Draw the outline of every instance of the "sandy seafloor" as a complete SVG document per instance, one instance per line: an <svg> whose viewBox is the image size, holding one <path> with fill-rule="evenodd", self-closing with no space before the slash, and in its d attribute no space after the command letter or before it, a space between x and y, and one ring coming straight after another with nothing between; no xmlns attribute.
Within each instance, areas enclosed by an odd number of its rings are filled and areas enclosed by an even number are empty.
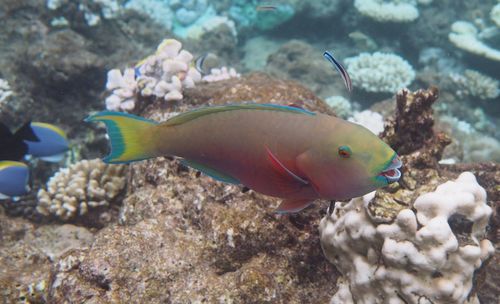
<svg viewBox="0 0 500 304"><path fill-rule="evenodd" d="M500 1L435 0L431 1L325 0L312 1L202 0L0 0L0 122L14 130L30 120L55 124L65 131L72 148L62 162L52 163L36 159L23 160L30 168L31 192L19 198L0 200L0 293L3 303L324 303L384 303L389 301L380 290L385 282L364 286L373 301L364 302L356 294L341 301L342 287L349 275L343 262L330 263L322 250L326 246L318 231L321 219L326 217L327 202L318 202L297 215L274 215L278 200L217 182L179 164L176 159L165 157L119 167L107 167L96 159L106 155L108 148L103 127L82 122L91 113L107 109L122 111L158 120L195 107L242 102L293 104L360 123L396 146L408 166L403 171L412 183L379 192L412 210L415 198L466 171L473 172L487 194L484 205L491 206L493 212L481 238L498 247L500 223L500 130ZM109 71L131 69L142 59L153 54L163 39L175 39L193 56L174 73L165 68L154 76L171 84L173 75L182 81L174 89L157 89L146 95L137 75L111 89ZM481 303L499 303L499 249L471 269L471 277L462 279L474 285L456 285L454 290L469 290L468 302L440 299L429 286L426 303L473 303L476 295ZM471 244L471 221L465 213L457 221L454 215L447 219L460 247ZM347 69L354 85L349 94L340 75L322 55L329 50ZM403 87L412 92L430 89L432 97L414 94L423 104L411 105L410 96L396 106L396 95ZM195 59L209 53L201 69L215 77L195 78ZM382 205L386 223L393 223L401 207ZM62 168L72 168L63 176L49 184L50 178ZM413 297L398 293L400 303L417 303ZM449 276L460 277L460 271L452 269ZM381 251L382 241L369 246ZM211 71L223 67L233 72ZM193 76L193 85L184 79Z"/></svg>

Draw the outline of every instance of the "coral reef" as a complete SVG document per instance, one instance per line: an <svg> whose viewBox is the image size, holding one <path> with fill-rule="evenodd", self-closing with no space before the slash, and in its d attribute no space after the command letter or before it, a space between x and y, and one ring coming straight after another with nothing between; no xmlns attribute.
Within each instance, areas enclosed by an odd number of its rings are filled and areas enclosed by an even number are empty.
<svg viewBox="0 0 500 304"><path fill-rule="evenodd" d="M218 68L214 68L210 70L210 73L202 77L202 81L209 82L213 82L230 79L231 78L239 78L241 75L233 68L221 67L220 69Z"/></svg>
<svg viewBox="0 0 500 304"><path fill-rule="evenodd" d="M184 87L192 87L201 80L201 74L191 65L193 57L187 50L181 50L182 45L179 41L172 39L165 39L158 47L156 53L139 62L136 68L128 68L122 73L117 69L109 71L106 86L107 90L112 90L112 94L106 98L106 108L110 110L133 110L135 107L135 101L138 95L147 96L152 96L166 100L178 100L182 99L182 91Z"/></svg>
<svg viewBox="0 0 500 304"><path fill-rule="evenodd" d="M327 98L326 97L325 101L335 112L337 116L345 119L351 116L352 116L353 111L351 102L344 97L342 96L331 96Z"/></svg>
<svg viewBox="0 0 500 304"><path fill-rule="evenodd" d="M411 155L410 161L412 166L421 167L435 167L437 163L441 158L444 149L450 142L449 137L443 133L435 134L433 128L434 122L432 106L438 98L438 89L434 87L427 90L420 90L415 92L411 92L405 89L399 91L396 96L396 102L397 106L395 116L389 119L382 136L393 149L399 154Z"/></svg>
<svg viewBox="0 0 500 304"><path fill-rule="evenodd" d="M380 134L384 129L384 121L383 117L380 113L369 110L365 110L360 112L355 112L352 116L347 119L350 121L359 124L363 126L375 134Z"/></svg>
<svg viewBox="0 0 500 304"><path fill-rule="evenodd" d="M386 92L393 93L402 88L404 88L411 84L415 77L415 73L411 65L404 59L394 54L389 54L376 52L372 54L366 53L362 53L358 56L345 59L345 63L352 80L353 86L360 88L368 92Z"/></svg>
<svg viewBox="0 0 500 304"><path fill-rule="evenodd" d="M345 278L340 281L339 292L333 296L331 303L373 303L373 299L381 299L384 303L399 302L416 303L424 299L429 302L478 303L477 295L470 296L473 285L474 272L491 256L494 250L492 243L484 237L485 229L492 211L486 203L486 192L477 182L473 174L465 171L454 181L450 181L438 186L434 192L422 194L413 203L414 212L410 208L399 211L393 224L378 224L373 221L366 206L374 198L374 193L351 200L348 204L337 203L329 216L322 219L320 226L321 244L327 258L344 274ZM454 220L470 221L472 225L470 233L459 233L453 225Z"/></svg>
<svg viewBox="0 0 500 304"><path fill-rule="evenodd" d="M331 65L325 64L325 60L313 46L300 40L291 40L284 44L275 52L268 56L266 70L271 74L284 78L293 79L299 81L313 90L319 96L324 97L341 94L339 92L345 92L345 88L342 79Z"/></svg>
<svg viewBox="0 0 500 304"><path fill-rule="evenodd" d="M500 94L499 81L495 79L485 75L477 71L467 69L461 74L451 74L450 77L455 84L458 88L457 92L457 96L466 95L484 100L497 98Z"/></svg>
<svg viewBox="0 0 500 304"><path fill-rule="evenodd" d="M277 7L271 13L267 11L260 11L255 8L264 3L258 0L235 0L229 8L228 13L231 18L236 21L239 28L254 28L262 30L269 30L274 28L288 20L294 16L295 12L293 4L281 2L274 6Z"/></svg>
<svg viewBox="0 0 500 304"><path fill-rule="evenodd" d="M369 17L378 22L410 22L416 20L419 16L419 12L413 0L391 1L388 2L383 0L355 0L354 3L355 8L363 15Z"/></svg>
<svg viewBox="0 0 500 304"><path fill-rule="evenodd" d="M500 61L500 50L495 49L482 41L479 36L479 32L477 28L472 23L465 21L457 21L452 24L450 33L448 37L451 42L457 47L461 49L476 55L495 61Z"/></svg>
<svg viewBox="0 0 500 304"><path fill-rule="evenodd" d="M63 221L69 221L104 208L108 208L117 198L124 188L126 183L124 175L126 167L122 165L106 165L100 160L83 160L74 164L67 168L60 169L47 183L47 189L40 189L37 195L38 199L37 211L45 216L53 216Z"/></svg>

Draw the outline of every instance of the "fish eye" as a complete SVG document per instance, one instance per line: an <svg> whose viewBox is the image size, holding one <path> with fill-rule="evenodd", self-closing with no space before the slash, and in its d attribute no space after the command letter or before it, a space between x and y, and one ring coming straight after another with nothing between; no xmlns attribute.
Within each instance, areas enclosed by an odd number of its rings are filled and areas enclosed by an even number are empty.
<svg viewBox="0 0 500 304"><path fill-rule="evenodd" d="M352 153L351 149L347 146L340 146L338 149L338 155L342 158L348 158L350 157Z"/></svg>

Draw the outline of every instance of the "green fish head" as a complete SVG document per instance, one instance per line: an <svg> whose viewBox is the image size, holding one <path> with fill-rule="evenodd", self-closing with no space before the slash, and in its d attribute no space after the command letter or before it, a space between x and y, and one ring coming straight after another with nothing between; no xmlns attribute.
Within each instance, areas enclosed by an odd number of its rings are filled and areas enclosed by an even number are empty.
<svg viewBox="0 0 500 304"><path fill-rule="evenodd" d="M389 184L398 181L401 175L399 169L402 164L396 152L388 145L378 137L367 129L359 125L343 121L340 134L334 134L328 148L329 152L329 162L330 177L333 182L333 191L337 194L333 197L340 199L346 199L362 195Z"/></svg>

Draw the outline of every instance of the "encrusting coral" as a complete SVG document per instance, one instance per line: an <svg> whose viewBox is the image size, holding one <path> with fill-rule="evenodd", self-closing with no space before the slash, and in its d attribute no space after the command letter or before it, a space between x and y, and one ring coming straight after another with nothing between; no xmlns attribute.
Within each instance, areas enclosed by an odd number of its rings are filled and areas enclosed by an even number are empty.
<svg viewBox="0 0 500 304"><path fill-rule="evenodd" d="M478 303L476 295L468 297L473 285L474 272L494 251L492 243L484 237L485 229L492 211L486 203L486 192L477 182L473 174L466 172L460 175L457 180L444 183L433 192L421 195L414 201L413 209L404 209L399 212L394 222L390 224L377 224L370 216L367 205L375 197L373 193L352 200L344 205L338 202L331 214L322 219L320 226L321 243L326 256L345 276L340 282L339 292L335 294L330 303L373 303L375 298L384 303L419 303L423 298L428 303ZM459 217L473 223L467 241L458 239L458 234L450 222Z"/></svg>
<svg viewBox="0 0 500 304"><path fill-rule="evenodd" d="M108 206L117 198L124 188L126 184L126 179L125 174L126 167L122 165L108 165L97 159L92 160L82 160L66 168L61 169L47 182L47 189L41 189L38 193L38 204L36 210L41 214L48 216L54 216L63 221L68 221L73 219L78 216L82 216L88 213L91 209Z"/></svg>

